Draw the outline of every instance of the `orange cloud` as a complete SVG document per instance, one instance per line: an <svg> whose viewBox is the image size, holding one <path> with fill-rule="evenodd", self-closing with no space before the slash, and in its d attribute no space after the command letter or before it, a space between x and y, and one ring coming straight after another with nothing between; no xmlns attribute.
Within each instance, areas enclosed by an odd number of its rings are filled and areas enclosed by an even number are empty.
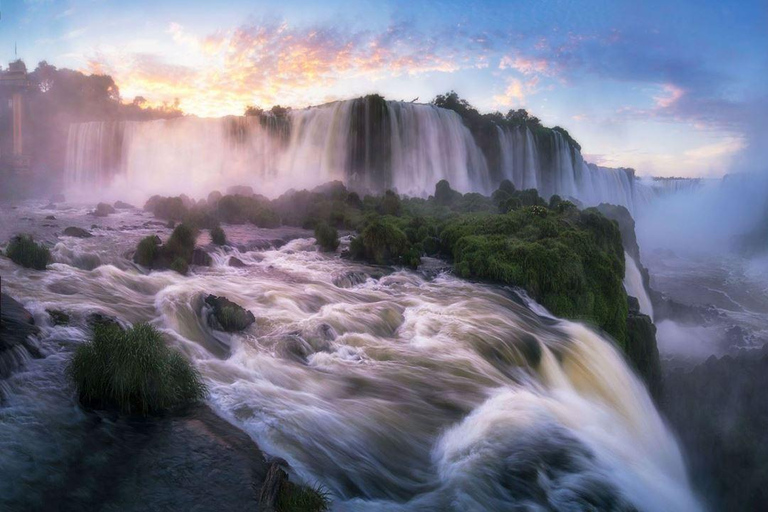
<svg viewBox="0 0 768 512"><path fill-rule="evenodd" d="M333 97L332 85L352 78L373 81L388 77L439 72L451 73L460 69L487 67L487 59L472 57L466 49L457 48L449 42L413 35L409 26L395 25L380 33L362 32L348 32L326 27L295 28L285 23L263 23L240 27L231 31L200 37L187 31L180 24L171 24L167 31L174 49L184 52L185 62L194 62L185 66L169 64L159 56L144 54L101 53L88 61L88 71L108 73L114 77L124 98L142 95L154 103L171 102L178 97L185 112L203 116L214 116L242 113L248 103L266 106L277 104L300 106L321 103Z"/></svg>

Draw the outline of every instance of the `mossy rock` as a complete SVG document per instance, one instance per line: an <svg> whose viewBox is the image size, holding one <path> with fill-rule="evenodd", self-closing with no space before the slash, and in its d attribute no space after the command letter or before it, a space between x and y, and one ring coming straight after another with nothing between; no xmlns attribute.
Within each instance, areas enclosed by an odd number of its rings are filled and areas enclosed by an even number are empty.
<svg viewBox="0 0 768 512"><path fill-rule="evenodd" d="M63 230L63 235L72 237L81 238L89 238L93 236L88 230L79 227L69 226Z"/></svg>
<svg viewBox="0 0 768 512"><path fill-rule="evenodd" d="M17 235L12 238L7 247L5 253L13 262L24 267L39 270L45 270L48 264L51 260L50 250L43 244L35 243L33 239L30 235Z"/></svg>
<svg viewBox="0 0 768 512"><path fill-rule="evenodd" d="M69 325L70 321L70 316L66 313L60 310L46 310L50 317L53 324L57 326L64 325Z"/></svg>
<svg viewBox="0 0 768 512"><path fill-rule="evenodd" d="M115 208L110 205L106 203L98 203L95 209L91 214L98 217L105 217L116 212Z"/></svg>
<svg viewBox="0 0 768 512"><path fill-rule="evenodd" d="M236 332L243 331L255 322L255 316L249 311L224 297L220 297L212 295L208 295L205 299L205 304L211 308L211 312L208 316L208 323L214 329L229 332Z"/></svg>

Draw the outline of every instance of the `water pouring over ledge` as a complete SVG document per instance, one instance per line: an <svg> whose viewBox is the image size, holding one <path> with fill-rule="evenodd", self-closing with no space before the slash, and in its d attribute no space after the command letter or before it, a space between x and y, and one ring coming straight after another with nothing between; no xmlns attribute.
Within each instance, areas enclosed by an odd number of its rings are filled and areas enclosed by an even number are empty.
<svg viewBox="0 0 768 512"><path fill-rule="evenodd" d="M103 311L133 322L151 320L196 363L212 390L210 402L219 414L246 431L266 452L286 458L304 481L323 483L334 494L336 508L343 510L452 510L502 509L510 503L645 510L696 510L678 448L643 388L608 341L579 325L539 318L502 289L471 283L445 275L429 280L412 271L399 271L343 289L333 283L349 272L372 273L370 268L317 252L311 238L300 238L279 249L234 253L249 267L226 267L227 254L215 253L213 267L184 278L171 272L137 273L122 255L145 234L142 230L103 231L91 239L63 239L56 255L98 253L104 264L91 272L58 262L43 276L11 267L7 260L0 261L6 291L25 299L36 313L53 304L78 311ZM14 411L26 413L2 422L0 440L15 440L4 448L4 470L34 474L36 455L29 457L28 446L52 455L52 441L66 446L66 440L50 438L51 419L75 423L80 420L67 391L50 386L45 408L35 396L15 395ZM217 341L199 315L205 293L224 295L249 308L257 317L256 327L243 336L233 335ZM10 383L12 393L23 379L50 382L56 368L35 366ZM84 337L86 332L78 327L49 327L51 346L62 328ZM137 212L125 211L114 222L129 220ZM228 346L224 357L210 343ZM60 359L66 359L67 346L57 348Z"/></svg>
<svg viewBox="0 0 768 512"><path fill-rule="evenodd" d="M622 205L634 213L661 191L680 186L676 180L649 182L636 178L632 170L603 168L584 162L579 149L555 129L536 136L527 126L495 128L492 134L473 134L457 112L432 105L390 101L368 96L285 113L280 116L270 115L203 119L191 117L152 121L113 121L78 123L70 126L66 159L66 179L71 197L93 197L94 191L119 198L141 201L154 194L202 196L215 189L224 190L231 185L248 184L261 194L274 197L289 189L310 188L332 180L341 180L355 190L380 193L389 188L410 196L427 196L433 192L435 182L446 178L457 191L490 194L504 178L512 181L518 189L535 188L546 198L554 194L574 198L589 206L604 202ZM684 186L695 185L683 179Z"/></svg>

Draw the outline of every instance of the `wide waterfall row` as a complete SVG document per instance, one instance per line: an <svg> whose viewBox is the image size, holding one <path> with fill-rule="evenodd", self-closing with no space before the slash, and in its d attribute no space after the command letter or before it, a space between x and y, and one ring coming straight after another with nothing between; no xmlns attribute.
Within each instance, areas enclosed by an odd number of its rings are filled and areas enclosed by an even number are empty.
<svg viewBox="0 0 768 512"><path fill-rule="evenodd" d="M114 121L75 124L70 127L66 167L67 182L77 190L93 184L103 190L106 185L144 195L158 192L200 195L235 184L248 184L264 195L275 195L291 188L311 187L332 180L341 180L357 190L380 192L390 187L406 195L424 196L434 191L435 182L446 178L456 190L491 193L503 178L511 180L518 188L537 188L543 196L557 195L574 198L589 206L605 202L624 205L633 211L651 199L657 187L639 182L631 170L602 168L585 163L580 152L557 130L541 130L536 136L528 127L498 128L498 142L477 144L481 136L473 135L456 112L431 105L386 101L375 95L276 115L203 119L191 117L142 122Z"/></svg>

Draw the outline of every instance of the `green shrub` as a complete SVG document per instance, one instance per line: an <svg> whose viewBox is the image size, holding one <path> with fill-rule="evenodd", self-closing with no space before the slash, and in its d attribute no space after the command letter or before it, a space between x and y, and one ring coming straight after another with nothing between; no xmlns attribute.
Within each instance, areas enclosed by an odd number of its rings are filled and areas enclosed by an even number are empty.
<svg viewBox="0 0 768 512"><path fill-rule="evenodd" d="M189 268L189 264L183 259L178 257L170 264L170 269L173 270L182 275L187 275Z"/></svg>
<svg viewBox="0 0 768 512"><path fill-rule="evenodd" d="M227 244L226 235L224 231L221 227L217 225L210 230L210 234L212 242L216 245L222 246Z"/></svg>
<svg viewBox="0 0 768 512"><path fill-rule="evenodd" d="M117 326L96 326L92 341L79 345L67 369L67 374L76 387L82 403L95 408L115 408L124 413L145 415L201 399L206 395L206 389L197 370L178 352L166 346L159 331L149 324L139 324L126 331L121 331Z"/></svg>
<svg viewBox="0 0 768 512"><path fill-rule="evenodd" d="M392 264L410 264L414 261L410 257L408 263L403 260L409 252L411 245L406 234L398 227L393 219L388 217L377 217L368 223L361 233L353 241L350 251L354 258L365 259L381 265Z"/></svg>
<svg viewBox="0 0 768 512"><path fill-rule="evenodd" d="M152 267L156 258L157 258L159 252L161 241L155 234L144 238L138 244L137 249L134 255L134 262L146 267Z"/></svg>
<svg viewBox="0 0 768 512"><path fill-rule="evenodd" d="M336 250L339 245L338 233L336 229L324 222L319 224L318 224L314 231L314 234L318 244L323 251L331 252Z"/></svg>
<svg viewBox="0 0 768 512"><path fill-rule="evenodd" d="M180 258L187 262L191 261L197 235L197 229L186 223L182 223L175 228L166 244L162 248L166 258L170 261Z"/></svg>
<svg viewBox="0 0 768 512"><path fill-rule="evenodd" d="M285 478L281 483L276 506L277 511L282 512L323 512L329 509L330 504L329 493L320 486L310 487L301 487L292 483Z"/></svg>
<svg viewBox="0 0 768 512"><path fill-rule="evenodd" d="M51 260L51 255L49 249L44 245L35 243L33 239L30 235L16 235L10 241L6 249L6 255L15 263L24 267L39 270L45 270L47 265Z"/></svg>

